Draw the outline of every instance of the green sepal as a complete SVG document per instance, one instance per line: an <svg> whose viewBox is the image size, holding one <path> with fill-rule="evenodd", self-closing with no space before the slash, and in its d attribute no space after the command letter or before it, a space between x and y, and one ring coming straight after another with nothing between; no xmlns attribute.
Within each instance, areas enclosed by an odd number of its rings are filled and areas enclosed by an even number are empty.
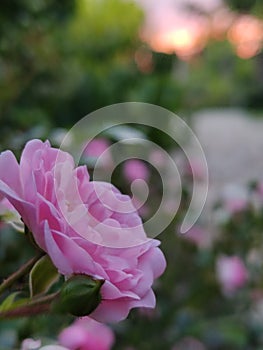
<svg viewBox="0 0 263 350"><path fill-rule="evenodd" d="M31 298L37 295L45 293L58 281L60 275L59 274L56 268L53 264L51 260L48 255L45 255L37 261L30 272L29 277L29 282L30 296Z"/></svg>

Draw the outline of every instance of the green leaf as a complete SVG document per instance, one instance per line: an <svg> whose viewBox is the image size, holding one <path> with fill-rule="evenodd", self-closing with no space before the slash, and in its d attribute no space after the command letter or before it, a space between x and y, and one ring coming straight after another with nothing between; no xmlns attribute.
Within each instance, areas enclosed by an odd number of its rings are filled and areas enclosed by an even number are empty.
<svg viewBox="0 0 263 350"><path fill-rule="evenodd" d="M15 292L11 294L5 299L4 300L0 306L0 312L3 312L8 310L13 306L15 299L20 292Z"/></svg>
<svg viewBox="0 0 263 350"><path fill-rule="evenodd" d="M36 262L31 271L29 276L29 280L30 296L32 297L39 294L46 293L51 287L53 285L58 281L59 277L59 275L56 268L53 264L48 255L46 255Z"/></svg>
<svg viewBox="0 0 263 350"><path fill-rule="evenodd" d="M0 313L8 311L20 306L22 306L28 303L29 299L30 298L21 298L16 300L17 296L21 294L22 293L18 291L13 293L12 293L4 299L4 300L0 306Z"/></svg>

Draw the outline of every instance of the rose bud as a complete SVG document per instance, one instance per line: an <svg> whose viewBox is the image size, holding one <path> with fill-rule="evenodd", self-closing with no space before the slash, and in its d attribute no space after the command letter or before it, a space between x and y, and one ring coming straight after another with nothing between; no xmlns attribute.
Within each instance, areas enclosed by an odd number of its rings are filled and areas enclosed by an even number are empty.
<svg viewBox="0 0 263 350"><path fill-rule="evenodd" d="M85 275L72 275L64 284L61 289L58 302L55 306L55 310L64 312L68 312L75 316L86 316L93 312L101 302L101 298L100 289L104 282L104 280L95 279L89 276Z"/></svg>

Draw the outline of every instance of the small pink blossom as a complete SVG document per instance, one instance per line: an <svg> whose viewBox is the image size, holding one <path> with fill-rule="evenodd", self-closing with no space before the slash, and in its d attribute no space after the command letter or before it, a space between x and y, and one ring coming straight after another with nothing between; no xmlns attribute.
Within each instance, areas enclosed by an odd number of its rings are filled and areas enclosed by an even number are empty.
<svg viewBox="0 0 263 350"><path fill-rule="evenodd" d="M243 211L247 208L248 204L246 199L240 198L232 198L234 199L230 199L226 200L225 204L225 208L227 212L233 215Z"/></svg>
<svg viewBox="0 0 263 350"><path fill-rule="evenodd" d="M225 209L228 214L233 215L243 211L248 207L248 203L249 201L247 189L244 187L231 184L228 184L223 190L222 196L224 209Z"/></svg>
<svg viewBox="0 0 263 350"><path fill-rule="evenodd" d="M90 141L89 141L83 152L85 157L90 158L94 160L97 160L100 156L101 158L99 163L105 167L111 166L112 162L112 157L109 148L111 144L110 143L107 139L103 138L97 138Z"/></svg>
<svg viewBox="0 0 263 350"><path fill-rule="evenodd" d="M59 343L64 346L71 350L110 350L114 342L114 334L112 330L107 326L92 319L88 317L85 317L76 321L70 326L66 328L60 333L59 338Z"/></svg>
<svg viewBox="0 0 263 350"><path fill-rule="evenodd" d="M90 141L87 145L84 151L85 155L92 157L97 158L105 151L110 147L110 145L109 141L103 138L98 138Z"/></svg>
<svg viewBox="0 0 263 350"><path fill-rule="evenodd" d="M185 165L185 171L186 175L191 176L195 177L193 178L202 181L205 177L206 168L205 170L203 166L203 164L197 159L195 159L190 162L191 163L187 162Z"/></svg>
<svg viewBox="0 0 263 350"><path fill-rule="evenodd" d="M141 179L145 181L147 181L149 177L149 171L147 167L143 161L138 159L130 159L125 161L123 169L126 179L130 182L132 182L137 179Z"/></svg>
<svg viewBox="0 0 263 350"><path fill-rule="evenodd" d="M201 227L196 225L192 227L182 236L182 237L190 241L196 245L197 247L202 248L208 247L210 243L210 235Z"/></svg>
<svg viewBox="0 0 263 350"><path fill-rule="evenodd" d="M234 293L238 289L244 286L247 281L248 277L248 273L246 268L242 260L237 256L220 256L217 261L216 266L216 272L217 278L221 286L223 291L226 295L230 295Z"/></svg>
<svg viewBox="0 0 263 350"><path fill-rule="evenodd" d="M38 140L32 140L26 144L21 156L19 165L13 153L9 151L3 152L0 156L0 195L5 196L20 214L25 224L33 234L35 240L39 247L48 254L60 273L68 277L74 274L85 274L105 281L101 289L102 301L95 311L90 315L95 319L103 322L118 321L127 317L130 309L136 307L146 307L153 308L155 304L155 298L152 288L153 281L162 274L166 265L164 257L161 251L158 247L159 241L147 237L143 228L142 222L128 196L122 195L115 187L108 183L91 181L86 167L82 166L75 168L73 159L70 154L51 147L49 143Z"/></svg>

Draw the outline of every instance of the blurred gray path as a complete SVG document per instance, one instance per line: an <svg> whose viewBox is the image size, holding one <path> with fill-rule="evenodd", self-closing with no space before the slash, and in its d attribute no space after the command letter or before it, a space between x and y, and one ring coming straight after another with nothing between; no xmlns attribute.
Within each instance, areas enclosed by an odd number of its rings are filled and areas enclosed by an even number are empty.
<svg viewBox="0 0 263 350"><path fill-rule="evenodd" d="M207 159L210 181L209 197L219 194L226 185L233 184L240 185L245 184L249 181L258 179L263 181L263 119L251 117L247 111L231 109L219 109L217 110L206 110L194 114L193 119L193 128L204 150Z"/></svg>

